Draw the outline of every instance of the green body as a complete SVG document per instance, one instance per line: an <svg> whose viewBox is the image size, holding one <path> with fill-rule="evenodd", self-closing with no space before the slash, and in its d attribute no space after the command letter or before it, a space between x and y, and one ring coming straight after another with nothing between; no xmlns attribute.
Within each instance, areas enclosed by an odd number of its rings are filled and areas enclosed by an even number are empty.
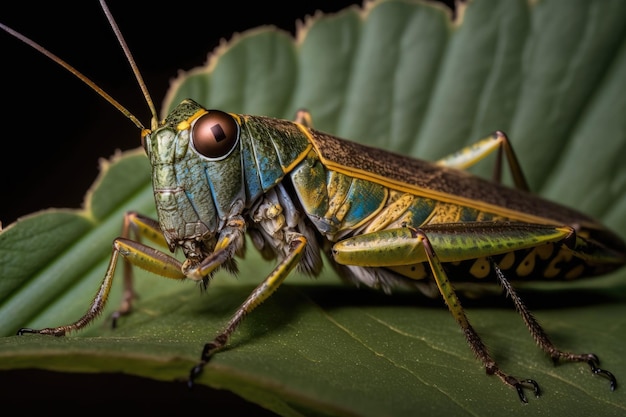
<svg viewBox="0 0 626 417"><path fill-rule="evenodd" d="M120 255L131 264L171 279L200 281L206 285L219 267L235 272L234 257L244 255L246 233L265 258L278 258L279 262L246 299L215 338L204 346L199 363L189 371L190 386L213 355L226 345L232 333L249 313L269 297L295 268L315 276L320 273L323 263L321 253L326 253L332 265L346 281L390 291L397 287L417 288L430 295L440 294L487 373L516 389L521 401L528 402L523 389L530 388L539 396L539 385L532 379L518 379L501 371L467 318L454 288L458 283L498 282L512 301L540 348L555 361L586 362L594 374L608 378L612 390L617 387L616 377L600 367L596 354L576 354L559 350L550 340L516 293L507 279L571 279L608 272L625 264L626 250L623 240L585 215L539 198L521 190L504 187L450 167L466 166L497 147L505 150L517 188L526 189L526 183L506 137L498 131L493 137L432 164L360 145L313 130L304 116L300 123L255 116L238 115L205 109L189 99L180 104L165 120L144 131L141 139L151 164L158 221L131 212L126 214L122 235L114 241L111 259L101 285L86 314L72 324L36 330L23 327L18 333L36 333L60 336L85 326L101 313L108 299ZM125 295L115 318L131 312L135 294L132 283L132 268L124 268ZM166 245L172 250L183 249L185 262L138 241L133 235Z"/></svg>
<svg viewBox="0 0 626 417"><path fill-rule="evenodd" d="M422 250L408 257L404 240L387 232L405 227L421 228L438 226L437 233L429 232L437 241L437 252L449 269L451 281L495 280L486 256L493 257L510 279L570 279L604 273L623 264L625 248L617 236L587 216L524 191L514 189L453 169L345 141L297 123L258 116L235 116L239 126L239 143L227 157L218 161L208 160L189 146L190 129L177 129L203 109L193 101L185 101L164 120L165 126L152 134L147 148L153 168L153 179L159 222L171 249L181 246L187 256L203 259L213 252L220 230L231 216L243 216L255 244L269 257L284 257L285 242L271 234L284 226L268 220L258 221L258 206L278 206L285 217L298 217L298 232L322 237L309 239L306 261L301 267L314 275L321 269L320 251L330 252L333 243L340 242L341 254L330 255L329 260L346 280L390 291L395 286L405 286L432 277ZM560 244L567 232L554 229L570 225L576 232L573 245ZM279 185L278 196L269 192ZM512 221L516 227L501 228Z"/></svg>
<svg viewBox="0 0 626 417"><path fill-rule="evenodd" d="M332 242L356 235L361 236L351 240L366 245L377 245L378 231L408 227L421 228L436 225L443 231L447 224L452 232L438 246L438 255L455 272L450 274L452 281L469 281L493 277L484 257L492 255L510 279L572 279L605 273L624 264L626 248L618 236L584 214L538 197L528 192L507 187L472 175L466 172L364 146L312 130L310 137L317 151L297 167L291 175L299 200L319 231ZM408 257L389 266L402 276L417 279L430 277L429 269L408 261L416 257ZM577 237L573 247L553 243L550 231L563 226L573 226ZM486 223L479 234L475 228L465 228L460 224L472 224L476 222ZM492 226L509 222L517 224L505 232ZM396 246L392 244L380 256L392 256ZM313 200L308 190L316 190ZM427 261L422 255L421 262Z"/></svg>

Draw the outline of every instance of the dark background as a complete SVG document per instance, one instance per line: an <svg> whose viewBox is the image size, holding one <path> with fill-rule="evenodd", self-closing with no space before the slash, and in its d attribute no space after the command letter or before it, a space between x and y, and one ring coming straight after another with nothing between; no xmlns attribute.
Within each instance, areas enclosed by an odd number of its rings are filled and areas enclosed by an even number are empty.
<svg viewBox="0 0 626 417"><path fill-rule="evenodd" d="M85 193L98 174L99 158L108 158L118 149L125 150L138 147L141 141L138 129L95 93L59 66L17 40L0 32L0 59L2 107L0 119L2 135L0 143L0 220L5 227L19 217L48 207L80 208ZM237 1L218 2L197 2L178 0L163 10L157 1L110 1L109 6L127 40L158 109L171 80L180 68L188 70L203 64L222 38L230 39L232 35L267 23L294 33L297 20L320 10L328 14L362 2L342 0L289 2L287 7L261 2L244 3ZM190 392L180 385L121 375L60 374L34 370L0 372L0 396L4 408L13 405L30 411L51 409L95 414L141 406L141 412L162 415L170 413L213 412L228 407L229 413L253 411L256 416L265 412L235 398L232 394L199 386ZM125 106L145 124L149 124L149 114L134 78L97 2L1 2L0 21L36 41L77 68Z"/></svg>
<svg viewBox="0 0 626 417"><path fill-rule="evenodd" d="M5 227L20 216L49 207L77 208L81 206L85 192L97 176L99 157L109 158L117 149L126 150L140 146L139 130L103 99L62 68L16 39L0 32L1 109L2 138L0 144L0 220ZM179 0L174 2L176 9L162 10L155 2L133 1L131 10L128 2L110 1L109 5L138 63L158 110L171 79L175 77L179 69L188 70L206 63L208 53L214 49L222 38L230 39L232 34L266 24L271 24L293 33L298 20L319 10L330 13L362 2L351 0L323 0L294 2L285 7L269 5L265 2L244 3L240 1L220 2L219 11L208 6L209 2ZM65 2L40 1L36 2L1 2L0 7L0 21L34 40L85 74L126 107L145 124L149 125L150 116L140 91L97 1Z"/></svg>

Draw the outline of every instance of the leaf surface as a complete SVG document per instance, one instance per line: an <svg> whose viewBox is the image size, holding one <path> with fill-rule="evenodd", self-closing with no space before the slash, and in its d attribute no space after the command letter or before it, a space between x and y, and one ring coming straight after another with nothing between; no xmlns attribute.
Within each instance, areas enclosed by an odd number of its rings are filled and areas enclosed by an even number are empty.
<svg viewBox="0 0 626 417"><path fill-rule="evenodd" d="M259 28L236 37L213 54L207 66L181 74L169 92L165 111L188 96L210 108L291 119L299 108L310 109L317 129L353 140L426 159L439 159L499 129L508 132L533 191L596 217L622 237L626 236L626 120L622 117L626 109L626 3L618 1L543 2L478 0L461 7L460 19L452 21L444 9L422 2L387 0L308 20L296 40L273 28ZM317 280L294 274L275 295L245 319L228 348L214 357L197 383L229 390L280 415L414 415L417 409L427 415L528 415L531 406L541 414L622 415L626 410L626 390L609 391L606 379L591 376L587 365L567 364L555 367L536 347L508 300L490 296L466 302L468 316L504 370L514 375L539 381L544 399L522 408L516 394L494 377L486 377L442 301L410 293L387 295L344 287L328 267ZM104 164L100 178L89 192L85 211L51 210L24 218L0 232L0 333L0 369L38 368L68 372L121 372L167 382L185 377L204 346L272 267L251 248L240 264L238 279L219 273L204 294L191 283L180 283L137 272L137 309L113 331L106 320L121 298L121 279L117 280L102 320L70 337L13 336L20 326L38 328L71 323L84 313L105 272L113 238L119 234L123 212L130 210L155 215L148 162L140 151L125 153ZM608 276L564 285L536 285L521 294L558 346L575 352L594 351L621 382L626 376L626 270ZM491 174L490 158L472 171L480 175Z"/></svg>

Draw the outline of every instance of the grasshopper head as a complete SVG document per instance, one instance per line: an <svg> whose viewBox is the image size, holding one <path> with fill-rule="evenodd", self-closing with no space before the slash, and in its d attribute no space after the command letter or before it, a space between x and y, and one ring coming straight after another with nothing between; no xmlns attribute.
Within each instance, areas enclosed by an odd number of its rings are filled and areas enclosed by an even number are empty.
<svg viewBox="0 0 626 417"><path fill-rule="evenodd" d="M240 127L236 116L216 110L208 110L191 100L184 100L152 132L146 130L142 142L152 167L152 177L156 206L160 225L171 250L181 246L189 254L204 256L214 248L217 235L231 217L241 214L245 197L239 142Z"/></svg>

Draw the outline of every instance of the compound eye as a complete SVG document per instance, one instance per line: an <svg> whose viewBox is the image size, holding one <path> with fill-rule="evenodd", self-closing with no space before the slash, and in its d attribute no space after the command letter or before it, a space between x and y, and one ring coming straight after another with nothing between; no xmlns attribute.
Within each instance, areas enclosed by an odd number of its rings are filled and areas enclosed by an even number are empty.
<svg viewBox="0 0 626 417"><path fill-rule="evenodd" d="M229 155L238 143L239 133L239 127L233 117L226 113L218 110L211 110L194 121L192 126L191 137L194 149L203 156L212 160L219 160L224 158Z"/></svg>

